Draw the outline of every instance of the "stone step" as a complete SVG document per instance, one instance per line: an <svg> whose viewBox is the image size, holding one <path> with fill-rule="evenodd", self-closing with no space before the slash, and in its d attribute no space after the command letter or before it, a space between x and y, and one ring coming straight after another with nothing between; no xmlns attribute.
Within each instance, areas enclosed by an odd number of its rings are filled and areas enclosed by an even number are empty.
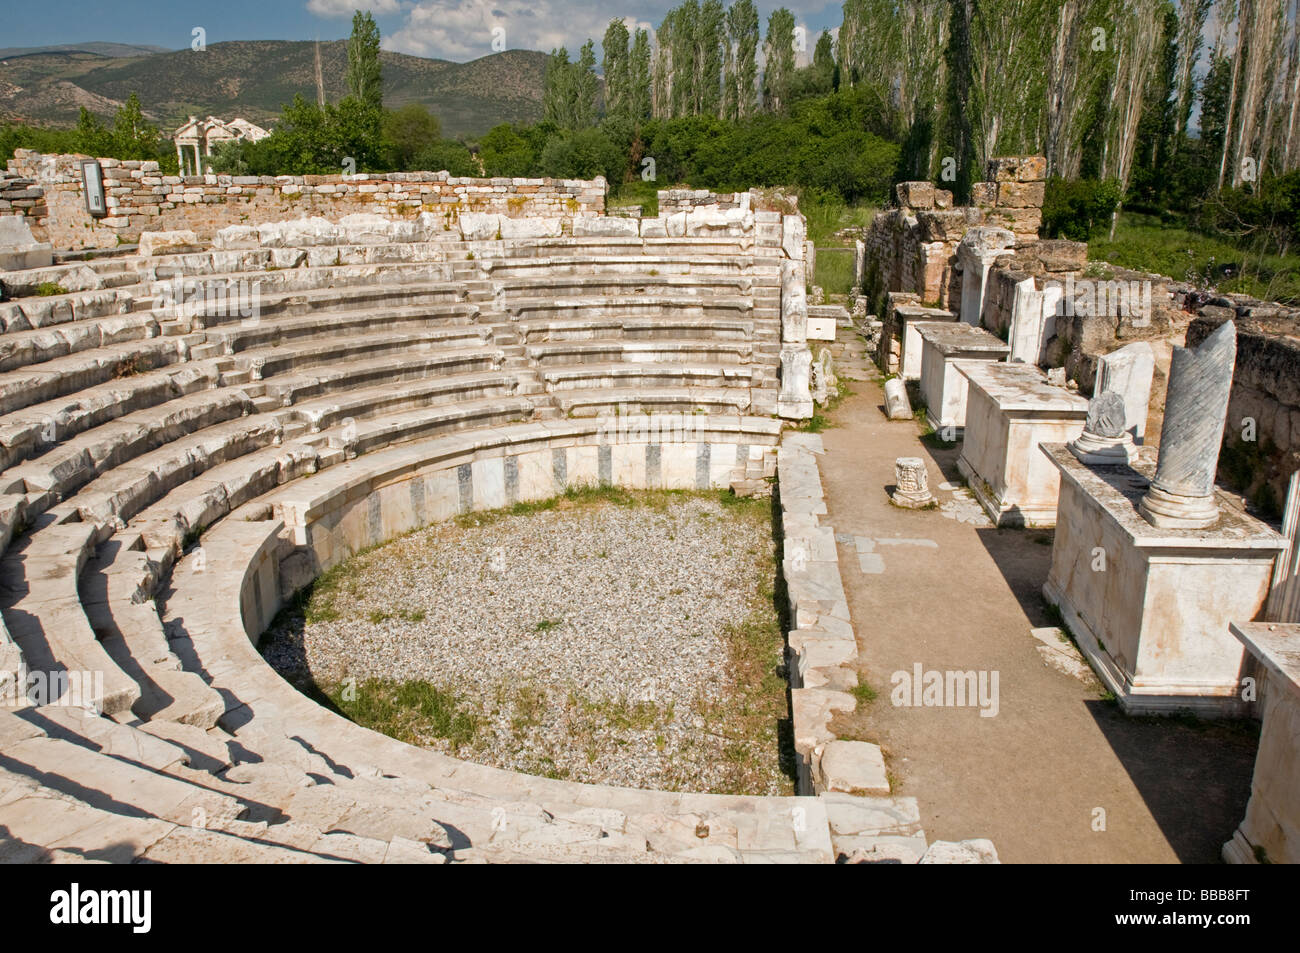
<svg viewBox="0 0 1300 953"><path fill-rule="evenodd" d="M129 816L94 807L82 799L53 789L0 765L0 827L7 833L0 841L0 863L96 862L131 863L177 828L173 823L146 816Z"/></svg>
<svg viewBox="0 0 1300 953"><path fill-rule="evenodd" d="M218 353L233 354L255 348L276 347L284 342L316 337L323 338L385 329L410 328L429 331L432 340L444 341L449 347L483 343L488 335L484 329L471 327L477 316L477 307L465 304L452 304L360 311L322 312L276 319L261 317L255 322L245 322L234 328L222 328L206 331L208 346L217 345Z"/></svg>
<svg viewBox="0 0 1300 953"><path fill-rule="evenodd" d="M42 516L33 532L13 544L0 560L0 603L5 623L30 672L41 674L45 683L40 703L86 705L109 715L128 710L141 697L138 685L118 666L97 639L83 611L76 586L82 568L93 552L95 526L84 523L59 523Z"/></svg>
<svg viewBox="0 0 1300 953"><path fill-rule="evenodd" d="M436 353L447 363L458 359L465 365L459 371L489 370L500 355L490 348L452 349L443 348L436 333L430 331L404 333L382 332L318 340L272 348L244 351L233 358L238 368L249 372L254 380L268 380L278 375L299 372L321 365L401 354L415 360Z"/></svg>
<svg viewBox="0 0 1300 953"><path fill-rule="evenodd" d="M48 452L4 472L3 479L13 492L52 493L55 499L61 499L106 472L181 437L241 417L253 410L252 400L240 389L204 390L130 413L61 441Z"/></svg>
<svg viewBox="0 0 1300 953"><path fill-rule="evenodd" d="M129 313L134 303L133 296L121 290L107 289L90 290L60 295L23 297L35 293L35 289L28 291L21 286L13 284L11 277L6 276L6 291L14 300L0 302L0 328L6 334Z"/></svg>
<svg viewBox="0 0 1300 953"><path fill-rule="evenodd" d="M595 315L571 320L520 321L518 332L523 341L529 344L600 339L650 339L667 341L688 340L748 341L754 338L754 326L752 321L666 316L659 319L624 316L621 312L610 316Z"/></svg>
<svg viewBox="0 0 1300 953"><path fill-rule="evenodd" d="M308 421L312 433L341 423L347 418L361 419L407 407L449 404L489 397L507 396L515 390L516 381L507 374L491 373L422 378L404 381L388 381L377 387L368 387L305 401L294 405L289 411L291 418Z"/></svg>
<svg viewBox="0 0 1300 953"><path fill-rule="evenodd" d="M749 391L745 388L707 387L607 388L592 390L570 390L558 391L553 395L557 406L563 414L576 417L587 417L616 412L630 414L658 413L691 414L701 411L711 414L743 414L748 412L751 400ZM689 428L692 422L684 421L684 427Z"/></svg>
<svg viewBox="0 0 1300 953"><path fill-rule="evenodd" d="M185 360L186 346L182 338L155 338L146 340L108 346L53 359L38 365L0 373L0 414L9 414L32 405L53 400L108 381L128 378L136 374Z"/></svg>
<svg viewBox="0 0 1300 953"><path fill-rule="evenodd" d="M668 274L650 275L643 272L639 273L539 275L521 278L508 278L491 282L490 290L494 297L502 297L506 300L585 296L600 297L631 295L642 296L664 295L669 296L726 294L747 296L753 288L753 278L742 274Z"/></svg>
<svg viewBox="0 0 1300 953"><path fill-rule="evenodd" d="M147 339L159 336L159 326L150 314L114 314L27 331L17 331L0 335L0 372L11 371L106 346Z"/></svg>
<svg viewBox="0 0 1300 953"><path fill-rule="evenodd" d="M126 548L131 535L122 533L101 545L82 573L79 589L85 613L107 653L139 687L141 696L131 708L140 719L179 722L202 729L213 727L224 708L219 695L193 673L182 671L180 662L170 650L151 596L161 569L142 549Z"/></svg>
<svg viewBox="0 0 1300 953"><path fill-rule="evenodd" d="M386 280L381 275L371 282L349 286L327 285L304 288L274 288L262 274L251 278L232 278L227 282L235 293L227 304L218 301L215 307L182 308L179 312L191 318L193 327L210 330L251 321L279 321L316 314L376 313L417 308L429 309L435 313L442 309L454 309L458 303L465 309L463 286L446 280L409 282Z"/></svg>
<svg viewBox="0 0 1300 953"><path fill-rule="evenodd" d="M206 729L198 726L181 722L153 719L137 724L140 731L168 742L184 751L191 770L216 774L232 766L233 761L229 744L233 739L219 728Z"/></svg>
<svg viewBox="0 0 1300 953"><path fill-rule="evenodd" d="M749 362L754 347L745 341L674 341L657 340L571 341L527 345L526 351L528 358L543 368L581 364L646 363L670 364L677 362L700 362L710 364L741 364Z"/></svg>
<svg viewBox="0 0 1300 953"><path fill-rule="evenodd" d="M555 393L577 389L616 388L633 384L644 387L660 387L729 386L748 387L755 374L753 366L740 364L676 363L628 363L585 364L576 366L540 368L538 372L549 392Z"/></svg>
<svg viewBox="0 0 1300 953"><path fill-rule="evenodd" d="M123 524L168 492L217 465L269 446L282 438L282 426L273 415L251 415L206 428L173 441L156 450L134 458L126 465L114 468L89 483L60 506L76 511L84 521L109 530Z"/></svg>
<svg viewBox="0 0 1300 953"><path fill-rule="evenodd" d="M87 805L116 813L129 813L194 827L219 827L227 821L236 819L247 809L237 799L193 785L168 774L153 771L63 740L47 737L25 739L5 750L5 767L42 785L72 795Z"/></svg>
<svg viewBox="0 0 1300 953"><path fill-rule="evenodd" d="M751 298L741 296L712 294L705 295L625 295L613 297L595 297L591 296L536 299L517 299L508 301L500 309L514 320L539 323L621 319L651 322L656 319L677 321L742 320L748 318L752 308Z"/></svg>
<svg viewBox="0 0 1300 953"><path fill-rule="evenodd" d="M168 742L130 726L76 707L51 705L23 710L18 716L41 730L45 737L56 738L153 771L162 771L187 762L188 757L184 750Z"/></svg>
<svg viewBox="0 0 1300 953"><path fill-rule="evenodd" d="M352 448L357 452L369 452L391 444L430 437L464 429L496 426L530 419L534 408L534 402L524 397L510 397L473 401L467 401L448 406L428 407L420 410L388 415L378 420L356 423L356 438Z"/></svg>

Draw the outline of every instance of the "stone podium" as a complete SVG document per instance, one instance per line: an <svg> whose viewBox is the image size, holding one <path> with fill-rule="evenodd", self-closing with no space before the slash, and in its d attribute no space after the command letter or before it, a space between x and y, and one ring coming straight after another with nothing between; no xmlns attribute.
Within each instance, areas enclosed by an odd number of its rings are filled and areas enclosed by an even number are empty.
<svg viewBox="0 0 1300 953"><path fill-rule="evenodd" d="M922 342L920 389L927 406L927 421L936 432L952 430L959 439L966 424L967 378L956 368L957 361L1004 361L1009 353L1008 345L986 330L960 322L919 322L913 325Z"/></svg>
<svg viewBox="0 0 1300 953"><path fill-rule="evenodd" d="M1043 372L1031 365L958 360L954 365L969 381L963 445L957 466L990 519L1000 526L1049 526L1055 525L1059 479L1055 467L1038 452L1038 444L1071 441L1082 432L1089 404L1083 397L1048 383Z"/></svg>
<svg viewBox="0 0 1300 953"><path fill-rule="evenodd" d="M1251 793L1244 819L1221 852L1227 863L1300 863L1300 624L1254 622L1231 624L1232 633L1260 663L1264 682L1260 696L1262 705L1260 738L1252 781Z"/></svg>
<svg viewBox="0 0 1300 953"><path fill-rule="evenodd" d="M1229 630L1230 622L1259 618L1269 594L1274 559L1286 540L1262 522L1233 507L1225 497L1219 500L1221 515L1213 530L1154 527L1138 510L1156 469L1146 461L1130 466L1093 467L1080 462L1064 444L1044 444L1039 455L1060 473L1060 486L1051 569L1043 591L1048 602L1057 606L1081 649L1126 712L1137 714L1175 713L1184 709L1207 715L1237 715L1245 708L1240 696L1244 648Z"/></svg>

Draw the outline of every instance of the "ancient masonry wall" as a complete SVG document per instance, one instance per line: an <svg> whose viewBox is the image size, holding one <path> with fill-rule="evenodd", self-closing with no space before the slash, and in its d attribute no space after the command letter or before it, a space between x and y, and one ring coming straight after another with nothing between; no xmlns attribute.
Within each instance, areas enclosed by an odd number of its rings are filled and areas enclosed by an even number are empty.
<svg viewBox="0 0 1300 953"><path fill-rule="evenodd" d="M956 269L956 248L969 229L982 225L1010 229L1020 246L1037 241L1045 192L1046 163L1043 157L1006 157L989 161L985 180L972 187L972 206L954 207L952 193L927 182L901 182L895 189L896 205L875 216L865 238L863 274L857 276L860 287L877 313L884 313L888 292L909 292L918 295L922 304L954 310L960 297L960 276Z"/></svg>
<svg viewBox="0 0 1300 953"><path fill-rule="evenodd" d="M204 241L227 225L253 225L306 216L338 217L363 212L408 219L426 211L444 216L451 227L461 212L484 212L520 217L571 217L604 213L607 184L601 176L593 180L507 178L461 178L438 172L305 176L162 175L156 163L101 158L108 216L94 219L87 210L79 165L84 156L43 154L19 149L8 163L9 173L0 183L1 214L19 211L30 219L34 236L59 248L108 248L136 242L143 231L188 230Z"/></svg>

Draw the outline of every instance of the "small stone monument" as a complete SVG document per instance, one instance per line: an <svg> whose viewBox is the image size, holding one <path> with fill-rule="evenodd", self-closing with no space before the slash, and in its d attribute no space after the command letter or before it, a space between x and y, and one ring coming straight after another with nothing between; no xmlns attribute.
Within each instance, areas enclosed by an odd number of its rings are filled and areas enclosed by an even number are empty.
<svg viewBox="0 0 1300 953"><path fill-rule="evenodd" d="M1137 445L1143 445L1154 369L1154 350L1148 341L1134 342L1100 357L1094 382L1093 394L1114 391L1123 397L1126 410L1126 428Z"/></svg>
<svg viewBox="0 0 1300 953"><path fill-rule="evenodd" d="M1173 350L1157 466L1150 488L1140 503L1139 510L1148 523L1159 528L1204 528L1213 525L1220 516L1214 496L1214 481L1228 407L1236 355L1236 328L1229 319L1194 350L1176 346Z"/></svg>
<svg viewBox="0 0 1300 953"><path fill-rule="evenodd" d="M890 420L910 419L914 416L907 393L905 381L899 376L886 381L884 389L886 405L886 415Z"/></svg>
<svg viewBox="0 0 1300 953"><path fill-rule="evenodd" d="M895 467L896 477L896 486L891 498L893 503L898 506L911 509L920 509L930 505L935 501L928 487L928 475L923 459L916 457L901 457L896 459Z"/></svg>
<svg viewBox="0 0 1300 953"><path fill-rule="evenodd" d="M1137 458L1138 449L1127 426L1126 410L1124 396L1112 391L1105 391L1095 396L1090 402L1083 432L1066 446L1081 463L1092 465L1111 465L1132 464Z"/></svg>

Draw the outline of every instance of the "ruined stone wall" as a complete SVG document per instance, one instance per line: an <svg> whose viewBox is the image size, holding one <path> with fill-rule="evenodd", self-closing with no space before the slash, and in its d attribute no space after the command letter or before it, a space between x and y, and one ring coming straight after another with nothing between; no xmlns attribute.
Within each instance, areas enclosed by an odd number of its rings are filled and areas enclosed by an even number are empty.
<svg viewBox="0 0 1300 953"><path fill-rule="evenodd" d="M156 162L100 159L109 215L98 220L87 213L78 163L84 156L43 154L18 149L9 163L9 174L31 182L18 192L39 189L45 204L29 206L35 236L60 248L103 248L135 242L143 231L190 230L205 241L226 225L264 223L300 217L320 216L335 219L353 213L375 213L391 218L412 218L424 211L446 216L450 227L461 212L482 212L521 217L570 217L604 213L606 190L605 179L583 180L504 178L482 179L453 177L444 172L303 176L162 175Z"/></svg>
<svg viewBox="0 0 1300 953"><path fill-rule="evenodd" d="M927 182L903 182L895 188L895 205L876 215L865 237L863 272L857 279L872 308L883 313L888 292L915 293L925 305L955 310L960 299L960 276L956 270L956 248L969 229L978 226L1003 227L1014 233L1018 247L1037 241L1045 190L1046 163L1043 157L1010 157L991 160L986 170L986 180L972 187L973 205L954 207L952 193Z"/></svg>
<svg viewBox="0 0 1300 953"><path fill-rule="evenodd" d="M744 193L714 193L707 190L670 189L658 191L658 207L660 217L676 213L689 211L696 208L709 207L723 210L741 208Z"/></svg>
<svg viewBox="0 0 1300 953"><path fill-rule="evenodd" d="M0 216L18 215L29 219L32 226L47 213L44 191L32 178L20 174L0 171Z"/></svg>

